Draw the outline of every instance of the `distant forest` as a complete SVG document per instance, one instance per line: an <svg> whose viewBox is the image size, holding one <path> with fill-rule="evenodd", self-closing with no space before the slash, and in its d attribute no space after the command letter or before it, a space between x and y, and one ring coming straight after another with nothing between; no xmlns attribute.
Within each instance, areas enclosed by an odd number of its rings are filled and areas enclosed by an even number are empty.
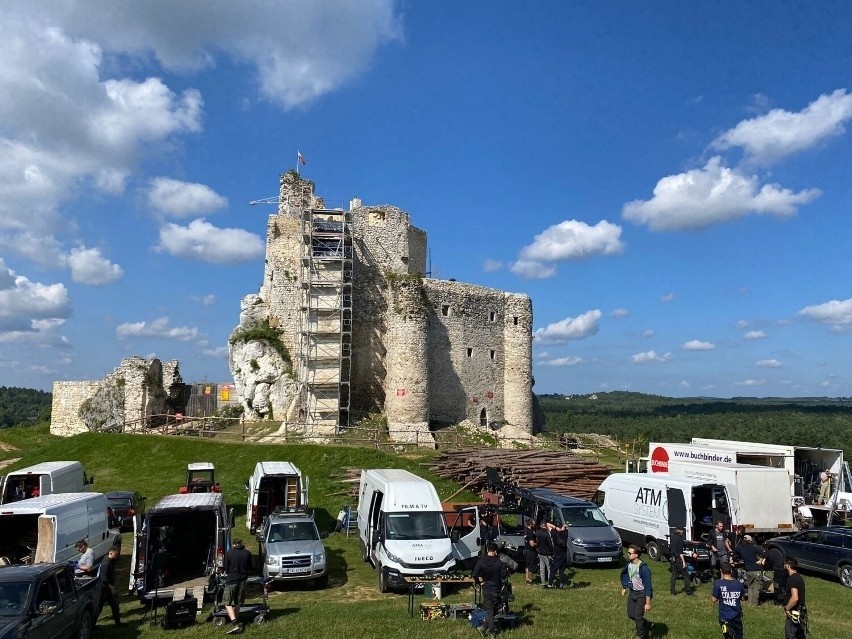
<svg viewBox="0 0 852 639"><path fill-rule="evenodd" d="M539 395L538 399L546 418L545 431L551 432L597 433L616 437L625 442L688 442L693 437L701 437L843 449L845 459L852 459L852 398L734 398L730 399L700 398L680 399L621 391L584 395Z"/></svg>
<svg viewBox="0 0 852 639"><path fill-rule="evenodd" d="M43 391L21 388L0 386L0 428L8 427L25 424L33 424L42 419L47 419L51 411L52 394Z"/></svg>

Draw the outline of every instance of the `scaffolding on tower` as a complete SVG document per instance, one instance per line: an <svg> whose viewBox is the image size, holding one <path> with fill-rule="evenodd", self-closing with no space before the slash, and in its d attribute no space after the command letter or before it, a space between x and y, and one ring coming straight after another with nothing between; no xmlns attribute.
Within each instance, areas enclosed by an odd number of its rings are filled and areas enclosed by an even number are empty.
<svg viewBox="0 0 852 639"><path fill-rule="evenodd" d="M299 347L296 362L296 373L299 384L300 402L299 419L313 435L336 434L348 426L351 402L352 298L353 254L351 231L351 214L338 209L304 209L301 214L300 301Z"/></svg>

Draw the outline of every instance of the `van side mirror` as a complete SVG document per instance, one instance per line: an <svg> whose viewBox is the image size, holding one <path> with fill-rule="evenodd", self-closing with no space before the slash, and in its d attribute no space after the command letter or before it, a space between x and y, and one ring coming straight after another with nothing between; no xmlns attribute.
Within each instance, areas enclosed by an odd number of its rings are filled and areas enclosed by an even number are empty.
<svg viewBox="0 0 852 639"><path fill-rule="evenodd" d="M37 606L36 614L40 616L42 615L51 614L55 613L58 609L58 603L54 601L43 601Z"/></svg>
<svg viewBox="0 0 852 639"><path fill-rule="evenodd" d="M84 484L87 485L91 485L93 484L95 479L94 475L90 475L87 479L84 473Z"/></svg>
<svg viewBox="0 0 852 639"><path fill-rule="evenodd" d="M246 480L244 483L244 487L247 491L248 490L250 486L249 481L250 480Z"/></svg>
<svg viewBox="0 0 852 639"><path fill-rule="evenodd" d="M450 538L452 543L458 543L460 539L460 532L457 530L452 530L450 534Z"/></svg>
<svg viewBox="0 0 852 639"><path fill-rule="evenodd" d="M322 531L318 534L320 534L320 538L323 539L328 538L329 534L328 531Z"/></svg>

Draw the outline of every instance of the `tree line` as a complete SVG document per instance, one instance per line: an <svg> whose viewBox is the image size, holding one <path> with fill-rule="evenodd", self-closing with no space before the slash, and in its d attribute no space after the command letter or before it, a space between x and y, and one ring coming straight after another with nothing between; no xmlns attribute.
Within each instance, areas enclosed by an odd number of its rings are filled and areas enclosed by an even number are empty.
<svg viewBox="0 0 852 639"><path fill-rule="evenodd" d="M696 437L749 441L765 443L843 449L846 460L852 456L852 398L733 398L729 400L713 398L669 398L639 393L620 391L579 396L543 395L537 397L546 419L545 432L594 433L616 437L623 441L650 442L687 442Z"/></svg>
<svg viewBox="0 0 852 639"><path fill-rule="evenodd" d="M44 391L22 388L0 386L0 429L25 424L33 424L41 420L48 419L51 410L52 394Z"/></svg>

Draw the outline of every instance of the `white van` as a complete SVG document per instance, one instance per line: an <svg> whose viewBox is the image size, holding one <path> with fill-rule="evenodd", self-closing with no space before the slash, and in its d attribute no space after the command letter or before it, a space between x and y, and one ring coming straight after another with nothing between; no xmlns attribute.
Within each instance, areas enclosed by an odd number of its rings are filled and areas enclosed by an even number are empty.
<svg viewBox="0 0 852 639"><path fill-rule="evenodd" d="M453 569L455 561L443 514L442 504L433 485L428 481L406 470L394 469L370 469L362 471L359 490L358 517L359 544L364 561L370 561L378 571L380 592L387 592L392 588L402 588L407 586L404 578L408 576L422 576L428 572L440 573Z"/></svg>
<svg viewBox="0 0 852 639"><path fill-rule="evenodd" d="M657 560L668 554L670 533L672 529L680 527L685 530L685 539L699 541L703 533L710 533L715 520L726 517L727 513L718 510L722 503L729 502L724 485L703 482L699 480L660 477L645 473L614 473L605 478L594 495L593 500L618 532L624 544L635 544L645 548L650 558Z"/></svg>
<svg viewBox="0 0 852 639"><path fill-rule="evenodd" d="M200 604L206 594L213 594L215 573L224 566L224 555L231 545L231 529L233 525L233 512L227 510L222 493L187 493L164 497L148 510L141 531L137 534L130 565L135 567L130 576L130 587L144 604L149 604L151 600L173 599L176 589L185 589L187 596L195 596Z"/></svg>
<svg viewBox="0 0 852 639"><path fill-rule="evenodd" d="M74 547L78 541L85 539L94 552L96 562L101 560L116 540L117 535L109 529L108 514L108 501L104 494L97 493L60 493L32 498L0 507L0 556L6 557L13 563L32 563L65 562L80 558L80 554Z"/></svg>
<svg viewBox="0 0 852 639"><path fill-rule="evenodd" d="M37 496L42 496L59 493L76 493L86 491L94 479L87 478L80 462L76 461L51 461L10 472L4 479L0 493L0 504L10 503Z"/></svg>
<svg viewBox="0 0 852 639"><path fill-rule="evenodd" d="M261 526L266 517L277 510L281 512L296 512L305 511L308 506L308 482L303 480L300 470L293 463L280 461L266 461L257 463L251 476L245 484L248 494L246 525L253 536Z"/></svg>

